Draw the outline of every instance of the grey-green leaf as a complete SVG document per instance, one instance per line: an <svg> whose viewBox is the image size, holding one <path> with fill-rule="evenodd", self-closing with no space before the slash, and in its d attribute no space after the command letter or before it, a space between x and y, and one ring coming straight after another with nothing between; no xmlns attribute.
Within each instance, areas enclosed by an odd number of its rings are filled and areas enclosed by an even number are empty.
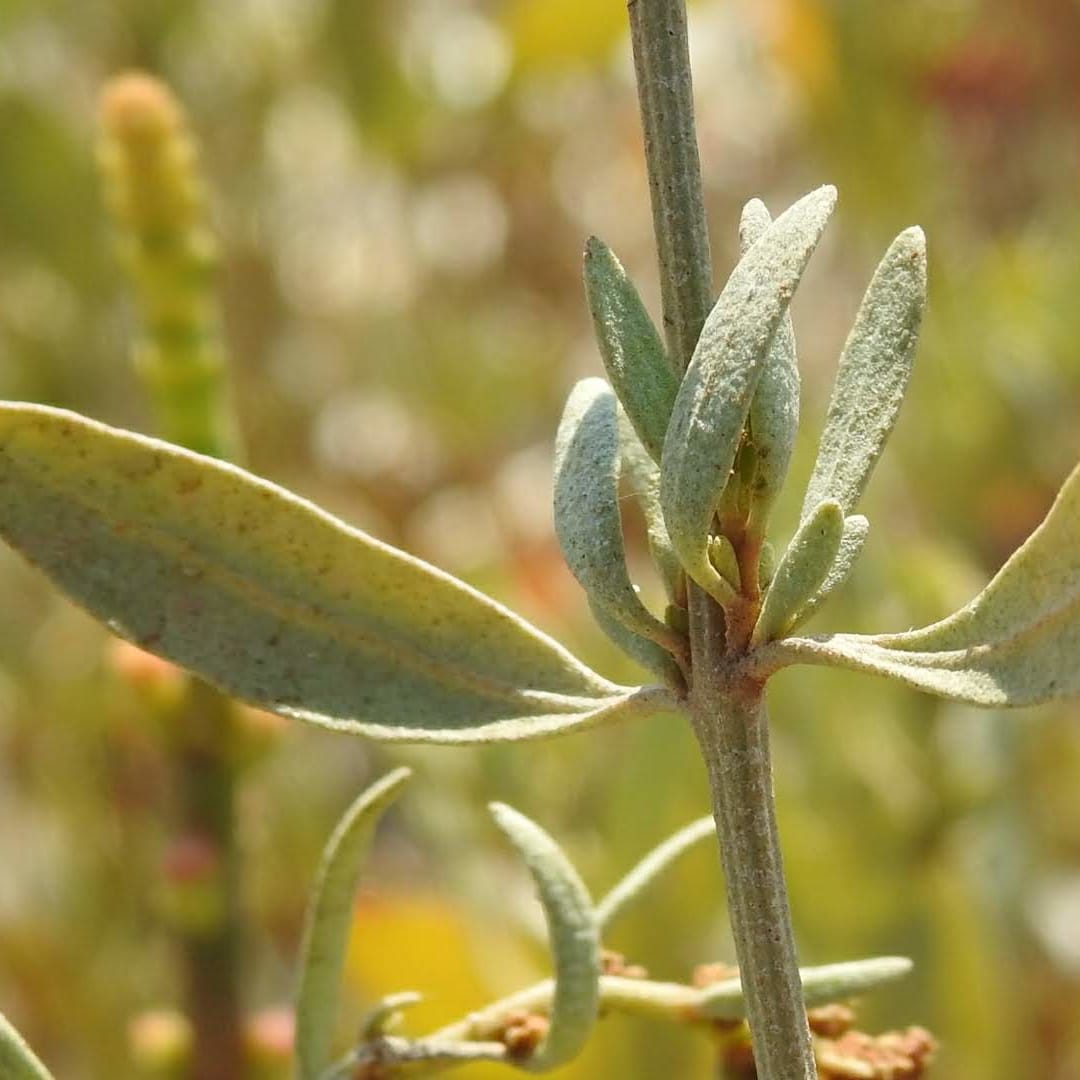
<svg viewBox="0 0 1080 1080"><path fill-rule="evenodd" d="M603 633L625 654L657 677L667 686L674 688L685 688L685 682L680 669L670 653L654 642L630 630L607 611L590 598L589 603L590 612Z"/></svg>
<svg viewBox="0 0 1080 1080"><path fill-rule="evenodd" d="M52 1076L4 1015L0 1013L0 1079L5 1080L52 1080Z"/></svg>
<svg viewBox="0 0 1080 1080"><path fill-rule="evenodd" d="M534 879L547 921L554 966L555 988L551 1006L549 1030L544 1040L522 1065L531 1071L545 1071L572 1060L584 1047L597 1017L599 1000L600 956L599 932L590 896L573 867L554 840L531 820L506 805L495 803L490 807L497 823L523 857Z"/></svg>
<svg viewBox="0 0 1080 1080"><path fill-rule="evenodd" d="M869 520L862 515L852 515L845 518L843 531L836 556L824 580L820 586L794 616L788 628L789 633L813 616L829 596L847 580L862 550L869 532Z"/></svg>
<svg viewBox="0 0 1080 1080"><path fill-rule="evenodd" d="M804 1002L809 1007L838 1001L867 992L906 976L913 969L912 961L903 957L876 957L855 961L799 969ZM746 1008L740 978L736 976L708 986L701 993L701 999L693 1011L698 1015L716 1020L736 1020L746 1018Z"/></svg>
<svg viewBox="0 0 1080 1080"><path fill-rule="evenodd" d="M586 293L603 362L612 385L642 443L656 461L660 459L665 434L678 389L678 382L659 335L635 288L612 251L597 238L591 237L586 244L584 270Z"/></svg>
<svg viewBox="0 0 1080 1080"><path fill-rule="evenodd" d="M701 841L715 835L715 824L711 815L698 819L678 831L653 849L632 868L596 905L595 916L601 930L605 932L639 899L646 888L684 854Z"/></svg>
<svg viewBox="0 0 1080 1080"><path fill-rule="evenodd" d="M861 495L895 423L907 387L926 300L926 248L923 230L913 226L900 234L890 246L872 278L843 351L814 469L805 495L803 518L824 500L836 500L848 515Z"/></svg>
<svg viewBox="0 0 1080 1080"><path fill-rule="evenodd" d="M634 691L608 683L522 619L449 575L339 522L313 505L230 465L54 409L31 405L0 404L0 535L48 574L57 585L117 633L197 673L229 693L263 707L331 727L383 739L460 742L537 737L661 707L653 690Z"/></svg>
<svg viewBox="0 0 1080 1080"><path fill-rule="evenodd" d="M992 707L1029 705L1080 694L1080 509L1080 471L1072 472L1043 522L974 600L946 619L912 632L868 636L845 634L816 638L789 638L762 651L760 662L768 668L798 662L844 667L888 676L902 683L958 701Z"/></svg>
<svg viewBox="0 0 1080 1080"><path fill-rule="evenodd" d="M793 294L835 202L835 190L826 186L803 198L776 220L738 263L706 322L677 396L664 445L661 466L661 502L670 538L685 570L704 589L723 602L730 591L708 560L708 540L715 512L726 487L766 356Z"/></svg>
<svg viewBox="0 0 1080 1080"><path fill-rule="evenodd" d="M621 457L618 406L612 390L603 379L591 378L580 381L570 394L557 432L555 452L554 510L556 533L567 564L594 604L601 607L631 631L671 648L679 648L679 636L646 609L627 573L618 490Z"/></svg>
<svg viewBox="0 0 1080 1080"><path fill-rule="evenodd" d="M793 325L789 311L783 317L769 348L749 412L749 430L757 461L752 497L749 529L757 536L764 535L771 509L783 486L790 462L799 423L800 382ZM762 200L755 199L745 204L740 223L740 254L745 255L767 230L773 219Z"/></svg>
<svg viewBox="0 0 1080 1080"><path fill-rule="evenodd" d="M684 593L683 572L672 547L663 518L659 497L660 471L658 466L645 450L623 410L619 410L619 426L622 474L636 498L645 520L650 553L670 601L677 602Z"/></svg>
<svg viewBox="0 0 1080 1080"><path fill-rule="evenodd" d="M308 911L302 948L302 966L296 1006L296 1060L298 1080L317 1080L332 1061L332 1038L336 1026L341 978L361 868L376 822L410 775L410 769L399 768L369 787L352 804L335 829L325 849Z"/></svg>
<svg viewBox="0 0 1080 1080"><path fill-rule="evenodd" d="M766 594L751 638L754 645L770 641L787 633L796 615L822 585L837 558L844 529L844 515L838 503L829 501L821 503L800 526L777 566Z"/></svg>

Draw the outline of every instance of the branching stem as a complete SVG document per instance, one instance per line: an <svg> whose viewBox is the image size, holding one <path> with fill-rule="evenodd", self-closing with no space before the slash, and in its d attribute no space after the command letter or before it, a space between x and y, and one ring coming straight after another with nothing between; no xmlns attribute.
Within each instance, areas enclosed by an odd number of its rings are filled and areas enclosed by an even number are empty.
<svg viewBox="0 0 1080 1080"><path fill-rule="evenodd" d="M721 608L692 583L688 589L692 666L691 705L694 727L706 763L726 879L730 915L746 994L758 1075L763 1080L808 1080L816 1075L802 996L775 821L767 721L760 684L732 678L732 662L748 640L758 600L757 580L751 580L726 618ZM628 5L659 263L664 326L671 360L679 372L686 369L712 301L711 263L696 135L684 0L629 0ZM754 577L757 558L744 551L740 569Z"/></svg>

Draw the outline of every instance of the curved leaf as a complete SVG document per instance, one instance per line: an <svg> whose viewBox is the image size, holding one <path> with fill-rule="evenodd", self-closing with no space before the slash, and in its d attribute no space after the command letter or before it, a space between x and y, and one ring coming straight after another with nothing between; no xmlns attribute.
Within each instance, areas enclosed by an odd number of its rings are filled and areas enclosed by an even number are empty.
<svg viewBox="0 0 1080 1080"><path fill-rule="evenodd" d="M678 388L678 381L656 329L632 283L612 251L596 237L590 237L586 244L584 270L586 293L604 366L613 387L643 445L657 462L660 458L665 434Z"/></svg>
<svg viewBox="0 0 1080 1080"><path fill-rule="evenodd" d="M315 506L232 466L52 408L0 404L0 534L51 577L56 584L118 634L195 672L233 695L271 710L347 731L385 739L454 742L525 738L552 734L656 706L653 691L636 692L608 683L522 619L449 575L339 522Z"/></svg>
<svg viewBox="0 0 1080 1080"><path fill-rule="evenodd" d="M650 554L670 600L677 603L684 592L684 575L668 535L659 499L660 469L644 448L626 416L625 411L620 409L619 426L622 473L635 496L645 519Z"/></svg>
<svg viewBox="0 0 1080 1080"><path fill-rule="evenodd" d="M5 1080L52 1080L52 1076L4 1015L0 1012L0 1079Z"/></svg>
<svg viewBox="0 0 1080 1080"><path fill-rule="evenodd" d="M620 457L620 438L617 401L611 389L603 379L591 378L580 381L569 396L557 433L555 452L554 511L556 533L568 566L595 605L601 607L630 630L673 649L681 645L677 635L646 609L627 573L618 492Z"/></svg>
<svg viewBox="0 0 1080 1080"><path fill-rule="evenodd" d="M490 808L495 820L523 857L534 879L547 920L555 971L555 986L550 1013L550 1026L545 1039L522 1065L531 1071L545 1071L572 1060L583 1049L597 1017L599 1000L600 952L599 932L588 892L576 872L554 840L538 826L523 815L503 804L493 803Z"/></svg>
<svg viewBox="0 0 1080 1080"><path fill-rule="evenodd" d="M835 500L848 515L857 503L895 423L907 387L926 300L926 246L923 231L914 226L901 233L890 246L874 274L840 358L837 376L816 460L803 505L803 519L824 500Z"/></svg>
<svg viewBox="0 0 1080 1080"><path fill-rule="evenodd" d="M914 968L911 960L904 957L876 957L861 960L799 969L804 1002L809 1007L830 1003L861 994L906 976ZM715 1020L737 1020L746 1018L746 1006L740 978L736 976L711 985L702 990L700 999L694 1008L695 1015Z"/></svg>
<svg viewBox="0 0 1080 1080"><path fill-rule="evenodd" d="M630 658L660 679L667 686L680 689L686 686L681 670L669 652L651 640L631 631L603 608L590 599L589 604L590 612L599 627L612 643Z"/></svg>
<svg viewBox="0 0 1080 1080"><path fill-rule="evenodd" d="M761 651L759 662L772 668L794 662L840 666L887 676L900 682L953 700L993 707L1028 705L1080 694L1080 516L1080 468L1068 478L1044 521L973 601L949 617L927 627L904 633L867 636L842 634L819 638L790 638Z"/></svg>
<svg viewBox="0 0 1080 1080"><path fill-rule="evenodd" d="M763 603L752 637L752 644L773 640L786 632L798 611L822 585L837 557L845 524L841 508L834 502L824 502L801 524L777 566Z"/></svg>
<svg viewBox="0 0 1080 1080"><path fill-rule="evenodd" d="M408 768L399 768L369 787L352 804L335 829L324 851L307 916L301 955L302 962L296 1009L296 1055L299 1080L317 1080L332 1061L332 1038L336 1026L340 986L362 861L365 857L376 821L412 773Z"/></svg>
<svg viewBox="0 0 1080 1080"><path fill-rule="evenodd" d="M820 586L795 615L788 628L789 633L811 617L831 594L847 580L862 550L869 532L869 520L861 515L851 515L844 520L844 526L837 553L833 563Z"/></svg>
<svg viewBox="0 0 1080 1080"><path fill-rule="evenodd" d="M708 559L708 539L715 512L727 484L765 358L799 280L835 202L835 190L827 186L806 196L777 219L739 262L706 321L677 397L664 444L661 466L661 502L670 538L685 570L704 589L722 602L730 593Z"/></svg>
<svg viewBox="0 0 1080 1080"><path fill-rule="evenodd" d="M785 313L769 348L749 412L749 434L756 452L756 471L753 483L750 530L759 536L764 534L770 511L783 486L790 462L799 423L800 385L794 331L790 313ZM753 199L744 207L740 223L740 254L744 256L767 230L773 219L762 200Z"/></svg>
<svg viewBox="0 0 1080 1080"><path fill-rule="evenodd" d="M637 863L596 905L595 916L601 931L608 931L611 926L641 895L652 882L679 858L699 842L715 835L715 824L711 815L698 819L673 834L652 850Z"/></svg>

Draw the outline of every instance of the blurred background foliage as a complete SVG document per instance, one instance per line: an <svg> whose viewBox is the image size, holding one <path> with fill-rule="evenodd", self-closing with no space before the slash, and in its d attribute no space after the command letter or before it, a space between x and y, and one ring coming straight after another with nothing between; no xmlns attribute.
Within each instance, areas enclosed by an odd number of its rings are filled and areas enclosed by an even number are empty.
<svg viewBox="0 0 1080 1080"><path fill-rule="evenodd" d="M148 409L128 364L133 315L104 212L94 158L97 92L110 74L136 66L163 76L184 102L201 143L220 243L233 385L252 468L490 591L619 679L638 675L601 640L554 546L549 509L551 438L572 380L599 370L580 289L580 251L590 231L614 246L657 311L651 226L622 0L92 0L0 0L0 395L79 409L105 421L148 430ZM691 9L700 130L719 286L733 260L741 202L761 194L775 211L821 181L839 185L841 210L794 305L804 376L804 431L777 533L784 539L796 515L838 353L864 285L888 239L913 221L925 226L931 250L931 305L910 398L867 501L872 536L854 578L813 628L901 629L933 619L966 600L1038 521L1080 452L1080 198L1080 9L1070 0L917 0L892 5L825 0L698 0ZM781 824L804 963L886 952L912 955L917 974L865 1004L867 1030L923 1022L943 1040L938 1075L954 1080L1080 1078L1080 709L1068 705L1005 716L942 703L859 676L805 669L780 675L772 695ZM420 989L427 999L409 1018L427 1028L545 972L530 887L482 809L493 797L515 804L563 841L598 894L646 848L708 807L706 785L688 729L668 716L556 742L471 750L386 748L291 724L269 734L276 747L245 774L242 798L249 1007L269 1030L290 993L303 904L323 839L358 788L395 762L419 772L381 834L358 908L347 973L354 1010L389 990ZM162 918L162 881L179 863L162 822L169 796L164 746L148 719L147 677L7 550L0 555L0 1005L62 1078L132 1075L128 1029L133 1017L175 1001L176 975ZM732 958L715 852L705 846L684 861L609 943L660 977L685 979L695 963ZM711 1049L703 1037L612 1018L568 1077L707 1076Z"/></svg>

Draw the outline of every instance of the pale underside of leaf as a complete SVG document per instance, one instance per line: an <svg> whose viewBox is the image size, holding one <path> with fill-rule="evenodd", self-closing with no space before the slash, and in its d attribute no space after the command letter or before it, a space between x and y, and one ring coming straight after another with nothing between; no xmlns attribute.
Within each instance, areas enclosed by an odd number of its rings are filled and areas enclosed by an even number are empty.
<svg viewBox="0 0 1080 1080"><path fill-rule="evenodd" d="M905 684L958 701L991 707L1024 706L1080 694L1080 474L1077 468L1068 478L1044 521L975 599L945 620L911 632L868 636L843 634L817 638L790 638L760 651L757 662L764 668L799 662L845 667L888 676Z"/></svg>
<svg viewBox="0 0 1080 1080"><path fill-rule="evenodd" d="M731 590L708 561L708 541L715 511L726 488L758 380L775 334L836 199L834 189L823 188L808 195L776 220L738 263L706 322L676 399L664 445L661 467L661 502L668 531L683 566L699 585L722 602L730 598Z"/></svg>
<svg viewBox="0 0 1080 1080"><path fill-rule="evenodd" d="M0 1012L0 1079L5 1080L52 1080L52 1076L4 1015Z"/></svg>
<svg viewBox="0 0 1080 1080"><path fill-rule="evenodd" d="M340 987L346 949L355 906L355 897L363 862L377 820L410 775L410 769L399 768L371 786L356 799L337 826L324 852L307 917L301 954L301 973L296 1006L296 1055L299 1080L317 1080L332 1061L333 1034L336 1029Z"/></svg>
<svg viewBox="0 0 1080 1080"><path fill-rule="evenodd" d="M749 412L749 435L756 451L757 463L749 528L757 535L764 535L770 510L782 488L790 462L798 427L800 398L800 381L793 324L789 311L783 317L769 348ZM754 199L745 205L740 223L740 254L745 255L767 230L773 219L762 200Z"/></svg>
<svg viewBox="0 0 1080 1080"><path fill-rule="evenodd" d="M230 465L57 410L35 405L0 405L0 534L74 599L120 635L202 676L222 689L253 704L335 728L384 739L459 742L536 737L656 708L663 697L610 684L522 619L449 575L344 524L303 500Z"/></svg>
<svg viewBox="0 0 1080 1080"><path fill-rule="evenodd" d="M523 857L534 879L547 922L554 967L555 988L551 1006L549 1031L534 1053L521 1064L531 1071L545 1071L572 1060L584 1046L596 1021L599 1002L600 950L599 932L590 896L573 867L554 840L531 820L503 804L492 804L491 809L496 821Z"/></svg>
<svg viewBox="0 0 1080 1080"><path fill-rule="evenodd" d="M584 264L586 293L605 369L613 387L643 445L656 461L660 460L664 437L678 388L678 382L659 335L633 284L610 249L594 236L587 241Z"/></svg>
<svg viewBox="0 0 1080 1080"><path fill-rule="evenodd" d="M649 612L640 599L627 571L619 499L619 476L621 457L618 406L614 393L603 379L589 378L577 383L569 398L557 433L555 455L554 512L556 533L567 564L594 604L602 608L631 631L671 648L678 648L677 634Z"/></svg>
<svg viewBox="0 0 1080 1080"><path fill-rule="evenodd" d="M849 515L861 495L895 423L910 377L926 296L926 246L922 230L914 226L901 233L886 252L869 285L840 358L836 380L816 460L803 503L803 519L824 500L835 500Z"/></svg>
<svg viewBox="0 0 1080 1080"><path fill-rule="evenodd" d="M836 560L844 528L843 512L837 502L827 501L818 506L799 527L778 565L766 594L752 638L752 644L770 641L784 634L800 609L822 585Z"/></svg>
<svg viewBox="0 0 1080 1080"><path fill-rule="evenodd" d="M650 555L670 601L679 603L684 590L684 575L668 535L660 503L660 471L658 466L645 450L624 412L620 408L619 425L622 475L637 501L645 520Z"/></svg>

